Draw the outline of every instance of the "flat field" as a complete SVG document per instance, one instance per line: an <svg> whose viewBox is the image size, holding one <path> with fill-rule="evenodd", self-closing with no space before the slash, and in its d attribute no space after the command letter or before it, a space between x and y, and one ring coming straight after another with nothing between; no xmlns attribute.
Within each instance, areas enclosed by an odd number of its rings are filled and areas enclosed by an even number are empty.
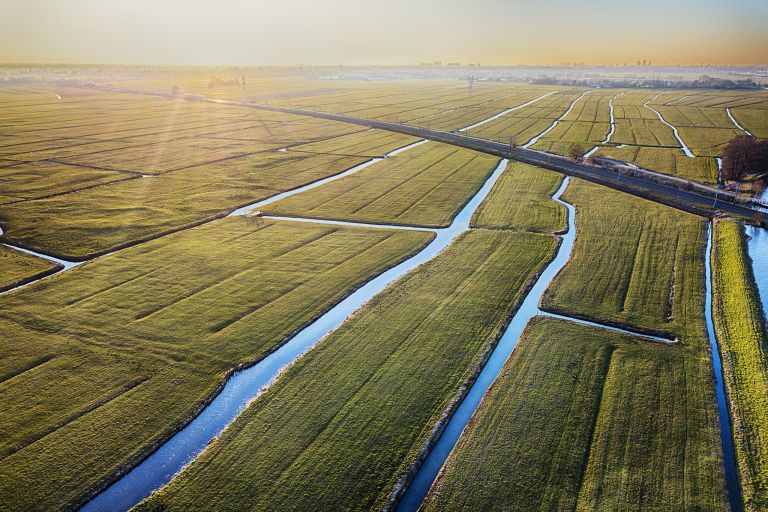
<svg viewBox="0 0 768 512"><path fill-rule="evenodd" d="M624 145L620 147L605 146L600 149L596 156L616 159L621 161L633 163L641 167L671 175L710 184L716 183L718 176L718 167L714 158L690 158L684 155L681 150L677 149L654 147Z"/></svg>
<svg viewBox="0 0 768 512"><path fill-rule="evenodd" d="M465 234L435 259L404 277L367 305L281 376L201 457L167 487L150 498L138 510L155 510L166 506L170 510L365 510L382 508L399 477L408 470L433 427L471 375L482 354L487 351L521 299L526 284L553 254L555 239L545 235L473 230Z"/></svg>
<svg viewBox="0 0 768 512"><path fill-rule="evenodd" d="M613 142L620 144L660 147L680 147L671 128L661 122L653 111L644 105L658 94L653 91L641 91L629 90L623 95L614 100L614 113L616 121L616 130L612 138Z"/></svg>
<svg viewBox="0 0 768 512"><path fill-rule="evenodd" d="M509 143L512 138L518 145L522 145L545 130L568 110L572 102L581 96L585 89L569 88L556 89L544 88L539 95L533 97L539 97L550 92L554 93L526 107L516 110L478 127L467 131L471 136Z"/></svg>
<svg viewBox="0 0 768 512"><path fill-rule="evenodd" d="M693 465L688 456L685 357L678 347L649 342L630 336L547 317L538 317L529 324L518 346L474 415L428 496L424 510L502 510L523 512L533 510L621 510L625 511L720 510L723 506L719 487L701 479L692 484L688 479L690 470L700 475L712 472L711 464Z"/></svg>
<svg viewBox="0 0 768 512"><path fill-rule="evenodd" d="M594 146L604 141L610 130L610 112L609 101L624 91L620 90L608 90L604 91L592 91L574 104L573 108L554 129L549 132L536 143L533 148L558 154L567 155L572 146L579 144L585 152Z"/></svg>
<svg viewBox="0 0 768 512"><path fill-rule="evenodd" d="M50 273L62 267L51 261L33 256L14 249L8 246L0 245L0 291L7 290L25 282Z"/></svg>
<svg viewBox="0 0 768 512"><path fill-rule="evenodd" d="M136 458L187 418L236 365L256 361L371 277L422 247L433 236L427 233L376 229L357 229L284 222L249 222L241 217L216 222L159 239L83 265L0 298L0 329L3 333L0 432L0 510L66 509L123 465Z"/></svg>
<svg viewBox="0 0 768 512"><path fill-rule="evenodd" d="M477 84L471 88L462 83L441 81L431 82L404 84L381 84L374 86L356 84L353 91L341 91L279 101L283 105L327 112L342 113L359 117L402 122L450 131L470 125L492 116L508 108L525 103L553 88L530 86L526 84Z"/></svg>
<svg viewBox="0 0 768 512"><path fill-rule="evenodd" d="M705 235L704 221L699 217L579 180L574 180L563 197L577 206L577 237L570 260L546 292L542 302L544 308L646 329L690 336L701 343L703 334L703 251Z"/></svg>
<svg viewBox="0 0 768 512"><path fill-rule="evenodd" d="M661 345L607 331L546 318L534 321L507 365L505 372L465 431L443 477L432 490L432 509L564 510L718 510L724 507L723 473L710 358L703 317L704 223L702 219L574 179L563 198L577 206L577 236L571 259L544 296L542 308L642 331L664 332L680 340L675 345Z"/></svg>
<svg viewBox="0 0 768 512"><path fill-rule="evenodd" d="M224 215L241 206L343 171L365 161L362 157L277 152L234 159L180 172L149 178L138 178L49 198L0 206L0 224L4 227L6 236L26 246L66 258L84 258L101 253Z"/></svg>
<svg viewBox="0 0 768 512"><path fill-rule="evenodd" d="M82 259L114 252L0 298L0 510L70 509L118 470L141 459L192 414L236 366L257 361L369 279L427 245L432 233L290 222L260 217L221 218L232 210L341 172L418 140L412 137L340 123L219 104L60 85L0 85L0 220L5 239L65 258ZM703 311L705 220L574 179L563 198L578 207L573 257L543 297L542 309L678 338L673 346L541 316L534 320L460 441L430 499L430 509L722 510L725 506L719 432ZM532 281L556 251L555 233L566 229L565 209L550 198L562 183L561 175L512 161L470 221L472 228L432 261L398 280L291 366L183 475L139 507L143 510L237 510L380 509L489 352ZM607 89L461 80L326 80L279 76L238 76L247 83L221 86L216 74L194 70L174 75L164 71L115 77L114 84L128 88L169 91L335 112L452 131L515 109L468 131L468 135L524 145L573 108L534 148L565 154L574 144L655 170L706 182L717 181L716 157L741 125L760 137L768 136L765 91ZM495 169L499 159L431 141L293 197L257 209L269 214L428 227L446 227ZM766 491L766 342L738 228L723 220L717 225L716 307L748 504L764 504ZM0 246L0 289L53 270L53 264ZM698 156L686 157L673 133L644 103L650 100ZM617 126L610 143L605 143L612 98Z"/></svg>
<svg viewBox="0 0 768 512"><path fill-rule="evenodd" d="M596 154L633 163L649 169L706 183L716 183L718 173L715 157L721 156L726 145L733 137L743 134L742 128L755 129L752 133L759 137L766 137L761 124L768 109L768 99L763 91L664 90L660 91L629 91L614 100L616 123L616 132L610 141L618 147L604 147ZM662 114L665 121L675 127L683 141L696 157L691 158L684 155L679 142L670 127L661 122L653 111L643 104L647 103ZM740 116L744 122L738 125L732 121L731 116L738 120Z"/></svg>
<svg viewBox="0 0 768 512"><path fill-rule="evenodd" d="M768 138L768 100L751 108L734 108L731 113L740 124L757 137L764 139Z"/></svg>
<svg viewBox="0 0 768 512"><path fill-rule="evenodd" d="M92 169L48 161L30 163L24 162L0 167L0 204L16 202L55 195L126 179L137 176L132 173L124 173L108 170Z"/></svg>
<svg viewBox="0 0 768 512"><path fill-rule="evenodd" d="M489 195L477 210L472 219L471 224L475 228L524 230L545 233L552 233L566 230L565 209L550 198L562 184L563 176L557 173L518 162L510 161L505 171L494 186Z"/></svg>
<svg viewBox="0 0 768 512"><path fill-rule="evenodd" d="M359 172L305 193L287 198L267 206L263 209L270 214L393 224L438 227L448 226L455 215L482 185L494 170L499 160L495 157L439 143L429 142L375 164Z"/></svg>
<svg viewBox="0 0 768 512"><path fill-rule="evenodd" d="M419 140L414 137L380 130L368 130L361 132L357 132L316 142L292 146L288 151L293 152L305 152L315 154L332 154L346 156L356 156L372 158L380 157L393 150L406 146Z"/></svg>
<svg viewBox="0 0 768 512"><path fill-rule="evenodd" d="M664 93L657 101L662 108L673 107L680 109L683 117L680 121L682 126L690 126L702 128L712 127L740 129L732 121L728 115L727 109L741 127L749 131L755 136L761 138L768 138L768 121L766 115L768 108L768 97L764 91L754 90L689 90Z"/></svg>
<svg viewBox="0 0 768 512"><path fill-rule="evenodd" d="M681 137L696 156L717 156L721 155L726 144L732 139L742 133L729 118L724 106L700 106L686 104L687 99L680 101L674 100L685 96L681 93L669 93L660 95L651 105L658 110L667 121L678 129Z"/></svg>

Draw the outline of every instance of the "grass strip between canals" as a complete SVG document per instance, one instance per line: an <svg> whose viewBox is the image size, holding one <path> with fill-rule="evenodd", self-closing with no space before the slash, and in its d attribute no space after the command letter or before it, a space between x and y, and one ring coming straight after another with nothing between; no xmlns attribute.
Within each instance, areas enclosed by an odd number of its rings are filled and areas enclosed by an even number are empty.
<svg viewBox="0 0 768 512"><path fill-rule="evenodd" d="M713 286L713 318L723 362L724 374L733 425L734 443L745 508L748 511L768 510L768 355L768 345L758 297L741 227L737 222L719 220L714 223Z"/></svg>
<svg viewBox="0 0 768 512"><path fill-rule="evenodd" d="M279 215L411 225L431 227L446 227L467 202L477 192L493 171L499 158L439 143L430 142L385 160L360 172L299 195L294 196L266 206L264 210L272 214Z"/></svg>
<svg viewBox="0 0 768 512"><path fill-rule="evenodd" d="M171 509L264 510L293 510L324 509L365 510L382 507L400 475L408 469L438 420L476 371L484 355L488 353L535 277L554 253L556 242L552 236L498 231L474 230L467 232L438 257L401 279L351 317L346 323L285 372L206 452L176 479L137 508L141 510Z"/></svg>
<svg viewBox="0 0 768 512"><path fill-rule="evenodd" d="M510 161L505 172L500 178L486 201L482 203L473 216L471 226L479 228L521 230L546 233L558 233L566 230L566 215L563 207L551 199L552 192L557 190L562 182L563 176L558 173L519 162Z"/></svg>
<svg viewBox="0 0 768 512"><path fill-rule="evenodd" d="M679 510L684 501L685 417L685 363L683 353L675 347L574 323L540 316L529 322L520 342L464 432L422 507L426 510L504 510L511 511L550 510Z"/></svg>
<svg viewBox="0 0 768 512"><path fill-rule="evenodd" d="M710 356L704 320L704 267L706 225L703 219L574 179L563 197L577 207L577 234L572 256L544 296L542 308L644 332L671 333L680 340L677 345L656 344L640 338L553 319L536 318L508 363L505 372L471 421L432 492L427 510L618 510L639 511L722 510L726 507L721 449Z"/></svg>

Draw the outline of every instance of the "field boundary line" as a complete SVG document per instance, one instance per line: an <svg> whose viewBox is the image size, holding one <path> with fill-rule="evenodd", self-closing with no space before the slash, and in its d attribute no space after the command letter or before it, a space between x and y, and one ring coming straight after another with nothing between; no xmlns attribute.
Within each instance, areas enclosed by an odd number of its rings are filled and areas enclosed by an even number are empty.
<svg viewBox="0 0 768 512"><path fill-rule="evenodd" d="M592 425L589 444L583 462L583 466L579 486L579 490L576 495L575 506L578 509L578 505L581 500L582 492L584 489L585 478L589 465L592 454L592 447L594 446L596 439L597 428L603 408L603 399L604 393L609 381L614 365L614 353L617 347L609 344L609 351L607 363L605 366L605 372L597 399L597 410Z"/></svg>
<svg viewBox="0 0 768 512"><path fill-rule="evenodd" d="M265 307L267 307L272 303L269 302L256 307L239 317L235 318L230 318L231 321L222 326L222 322L217 323L211 335L215 336L228 329L234 325L256 313ZM354 259L387 242L395 233L388 235L362 251L350 255L338 263L334 268L339 268ZM303 281L280 296L278 299L294 293L301 288L310 284L316 279L320 279L324 276L322 274L313 276L308 279ZM338 230L333 229L308 243L313 243L325 237L334 234ZM289 253L304 247L304 244L300 247L295 247L291 250L277 256L276 259L284 256Z"/></svg>
<svg viewBox="0 0 768 512"><path fill-rule="evenodd" d="M675 289L677 281L678 262L680 239L680 234L678 231L675 241L675 246L673 260L673 266L668 287L670 288L665 309L665 320L670 323L674 318L674 307Z"/></svg>
<svg viewBox="0 0 768 512"><path fill-rule="evenodd" d="M633 250L632 261L632 267L623 289L621 304L619 311L624 312L627 308L627 302L630 292L631 286L635 278L637 270L637 263L639 254L643 246L643 243L649 234L650 228L646 228L646 218L644 217L640 232L636 244L635 252Z"/></svg>
<svg viewBox="0 0 768 512"><path fill-rule="evenodd" d="M39 367L56 358L56 355L50 354L45 356L37 358L21 368L7 375L0 380L0 385L1 385L27 372Z"/></svg>
<svg viewBox="0 0 768 512"><path fill-rule="evenodd" d="M143 377L127 384L117 391L106 397L86 407L85 409L70 416L61 422L47 429L34 438L30 439L23 443L14 447L5 454L0 457L0 462L29 447L40 441L50 435L105 405L129 392L149 380L149 377Z"/></svg>

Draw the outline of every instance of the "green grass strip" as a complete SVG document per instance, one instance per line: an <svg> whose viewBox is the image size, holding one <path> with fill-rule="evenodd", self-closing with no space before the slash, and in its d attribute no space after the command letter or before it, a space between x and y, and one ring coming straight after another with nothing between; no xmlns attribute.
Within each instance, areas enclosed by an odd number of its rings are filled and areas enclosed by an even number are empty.
<svg viewBox="0 0 768 512"><path fill-rule="evenodd" d="M722 357L732 421L738 465L746 511L768 510L768 358L766 354L768 347L759 300L755 286L742 229L738 223L724 220L715 222L713 268L714 286L713 317Z"/></svg>

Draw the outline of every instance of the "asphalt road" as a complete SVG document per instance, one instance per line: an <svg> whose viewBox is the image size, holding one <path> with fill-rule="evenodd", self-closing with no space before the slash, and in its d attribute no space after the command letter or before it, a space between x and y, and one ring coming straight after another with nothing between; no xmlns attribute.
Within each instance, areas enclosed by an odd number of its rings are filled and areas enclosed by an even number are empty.
<svg viewBox="0 0 768 512"><path fill-rule="evenodd" d="M405 134L458 146L526 163L566 174L700 215L711 216L719 213L761 221L764 213L748 204L734 202L735 195L685 180L646 170L636 170L633 177L617 172L614 165L597 165L576 161L560 156L483 139L475 138L462 133L440 131L402 124L337 114L225 100L204 99L209 102L243 106L263 110L314 117L360 125Z"/></svg>

